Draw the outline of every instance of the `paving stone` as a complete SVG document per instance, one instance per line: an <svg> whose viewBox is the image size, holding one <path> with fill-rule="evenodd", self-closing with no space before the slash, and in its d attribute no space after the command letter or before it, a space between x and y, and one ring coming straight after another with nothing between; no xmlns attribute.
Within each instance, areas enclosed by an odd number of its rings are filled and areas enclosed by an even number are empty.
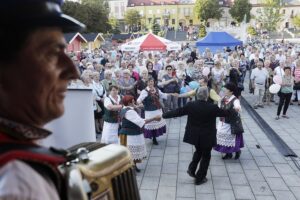
<svg viewBox="0 0 300 200"><path fill-rule="evenodd" d="M283 178L285 182L288 186L297 187L299 187L300 185L300 178L298 176L294 175L282 175Z"/></svg>
<svg viewBox="0 0 300 200"><path fill-rule="evenodd" d="M194 178L190 177L186 172L183 172L179 171L178 174L177 180L178 184L194 184Z"/></svg>
<svg viewBox="0 0 300 200"><path fill-rule="evenodd" d="M223 190L217 189L216 188L215 193L216 200L234 200L236 199L232 190Z"/></svg>
<svg viewBox="0 0 300 200"><path fill-rule="evenodd" d="M232 185L249 185L249 184L245 175L246 174L240 173L229 173L229 177Z"/></svg>
<svg viewBox="0 0 300 200"><path fill-rule="evenodd" d="M152 190L156 190L158 188L159 182L159 177L144 177L142 181L141 188L141 189Z"/></svg>
<svg viewBox="0 0 300 200"><path fill-rule="evenodd" d="M242 166L243 169L246 170L250 170L248 169L253 170L257 170L258 168L257 164L256 164L255 160L251 160L245 159L246 160L241 159L240 162Z"/></svg>
<svg viewBox="0 0 300 200"><path fill-rule="evenodd" d="M159 185L159 186L163 186L176 187L177 181L177 174L161 174Z"/></svg>
<svg viewBox="0 0 300 200"><path fill-rule="evenodd" d="M166 163L164 165L163 163L162 169L162 173L167 174L177 174L178 164Z"/></svg>
<svg viewBox="0 0 300 200"><path fill-rule="evenodd" d="M290 187L290 189L293 193L296 198L296 199L300 199L300 187Z"/></svg>
<svg viewBox="0 0 300 200"><path fill-rule="evenodd" d="M148 165L160 165L158 166L162 165L163 157L159 157L157 156L155 157L150 157L148 160Z"/></svg>
<svg viewBox="0 0 300 200"><path fill-rule="evenodd" d="M155 177L153 176L159 177L161 172L161 166L152 165L148 165L145 171L144 177L145 176L146 176Z"/></svg>
<svg viewBox="0 0 300 200"><path fill-rule="evenodd" d="M159 187L157 196L157 200L167 200L165 199L171 200L175 200L176 198L176 187L170 187L162 186L160 187Z"/></svg>
<svg viewBox="0 0 300 200"><path fill-rule="evenodd" d="M223 165L224 167L225 164L223 159L222 159L218 156L212 156L210 162L210 166L219 165Z"/></svg>
<svg viewBox="0 0 300 200"><path fill-rule="evenodd" d="M149 190L141 189L140 191L140 195L142 200L156 200L156 198L157 190Z"/></svg>
<svg viewBox="0 0 300 200"><path fill-rule="evenodd" d="M289 164L276 164L274 165L277 170L281 175L290 174L295 174L294 170L291 168Z"/></svg>
<svg viewBox="0 0 300 200"><path fill-rule="evenodd" d="M272 193L267 183L265 182L253 181L248 182L250 183L250 187L251 187L254 194L255 195L272 195Z"/></svg>
<svg viewBox="0 0 300 200"><path fill-rule="evenodd" d="M288 191L273 191L274 194L277 200L296 200L296 199L292 192Z"/></svg>
<svg viewBox="0 0 300 200"><path fill-rule="evenodd" d="M178 155L165 155L164 158L163 162L166 163L178 163Z"/></svg>
<svg viewBox="0 0 300 200"><path fill-rule="evenodd" d="M236 199L255 199L255 198L251 190L250 186L233 186L233 188Z"/></svg>
<svg viewBox="0 0 300 200"><path fill-rule="evenodd" d="M176 200L195 200L195 198L187 198L181 197L177 197Z"/></svg>
<svg viewBox="0 0 300 200"><path fill-rule="evenodd" d="M266 156L265 152L261 149L253 148L249 148L249 150L253 156L257 157L258 156Z"/></svg>
<svg viewBox="0 0 300 200"><path fill-rule="evenodd" d="M178 147L166 147L165 154L166 155L175 155L173 154L178 155L179 149Z"/></svg>
<svg viewBox="0 0 300 200"><path fill-rule="evenodd" d="M267 181L272 191L275 190L289 190L287 186L282 178L266 178Z"/></svg>
<svg viewBox="0 0 300 200"><path fill-rule="evenodd" d="M195 185L193 184L180 184L180 182L177 186L177 192L176 196L179 197L191 197L195 198Z"/></svg>
<svg viewBox="0 0 300 200"><path fill-rule="evenodd" d="M226 164L226 166L228 173L243 173L243 170L240 163L229 163L231 164Z"/></svg>
<svg viewBox="0 0 300 200"><path fill-rule="evenodd" d="M152 149L150 155L151 156L163 156L164 154L164 149Z"/></svg>
<svg viewBox="0 0 300 200"><path fill-rule="evenodd" d="M274 196L257 196L255 195L256 200L276 200Z"/></svg>
<svg viewBox="0 0 300 200"><path fill-rule="evenodd" d="M249 182L250 181L263 181L265 180L261 172L259 171L261 170L245 170L245 174Z"/></svg>
<svg viewBox="0 0 300 200"><path fill-rule="evenodd" d="M207 194L205 193L214 193L214 190L213 186L212 181L213 180L209 179L208 180L205 184L199 185L198 184L195 188L196 190L196 194L201 193L201 194L203 193Z"/></svg>
<svg viewBox="0 0 300 200"><path fill-rule="evenodd" d="M212 176L226 176L227 178L228 174L225 166L210 166L210 168Z"/></svg>
<svg viewBox="0 0 300 200"><path fill-rule="evenodd" d="M213 194L196 194L196 200L215 200L215 195Z"/></svg>
<svg viewBox="0 0 300 200"><path fill-rule="evenodd" d="M216 190L217 189L232 189L232 187L230 181L228 177L212 177L214 189Z"/></svg>
<svg viewBox="0 0 300 200"><path fill-rule="evenodd" d="M183 161L191 162L193 155L194 154L190 153L180 152L179 155L179 160L180 162Z"/></svg>
<svg viewBox="0 0 300 200"><path fill-rule="evenodd" d="M179 140L169 139L167 142L167 146L170 147L178 147L179 143Z"/></svg>
<svg viewBox="0 0 300 200"><path fill-rule="evenodd" d="M254 158L256 162L259 167L272 166L273 166L273 165L267 156L260 156L258 157L254 157Z"/></svg>
<svg viewBox="0 0 300 200"><path fill-rule="evenodd" d="M260 167L260 169L262 173L265 178L268 177L280 177L280 176L277 171L275 167Z"/></svg>
<svg viewBox="0 0 300 200"><path fill-rule="evenodd" d="M182 161L181 160L178 164L178 171L186 172L188 168L190 162Z"/></svg>

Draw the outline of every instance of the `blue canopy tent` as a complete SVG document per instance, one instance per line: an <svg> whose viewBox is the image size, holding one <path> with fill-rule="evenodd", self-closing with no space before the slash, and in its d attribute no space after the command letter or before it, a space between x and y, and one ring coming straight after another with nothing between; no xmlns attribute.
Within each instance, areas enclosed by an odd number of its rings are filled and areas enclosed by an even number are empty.
<svg viewBox="0 0 300 200"><path fill-rule="evenodd" d="M223 50L225 46L226 47L230 47L232 49L236 46L240 45L241 47L242 43L243 42L237 39L236 39L232 36L226 32L209 32L207 36L200 40L196 42L196 46L200 52L202 52L207 48L209 48L212 52L216 52L218 50Z"/></svg>

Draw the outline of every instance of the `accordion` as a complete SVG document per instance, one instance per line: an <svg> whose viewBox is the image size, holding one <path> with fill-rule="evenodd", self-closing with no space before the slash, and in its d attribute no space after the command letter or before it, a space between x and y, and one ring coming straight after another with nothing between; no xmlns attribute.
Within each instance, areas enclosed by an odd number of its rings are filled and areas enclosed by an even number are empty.
<svg viewBox="0 0 300 200"><path fill-rule="evenodd" d="M132 161L130 153L126 147L112 144L108 145L97 143L83 143L67 149L71 152L71 155L76 155L71 161L60 167L60 171L67 176L68 184L68 199L97 200L140 200L140 197Z"/></svg>

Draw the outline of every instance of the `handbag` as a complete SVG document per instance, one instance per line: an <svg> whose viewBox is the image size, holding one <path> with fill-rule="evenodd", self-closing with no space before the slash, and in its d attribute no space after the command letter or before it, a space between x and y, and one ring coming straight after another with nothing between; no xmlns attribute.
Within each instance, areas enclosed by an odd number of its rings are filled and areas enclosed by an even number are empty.
<svg viewBox="0 0 300 200"><path fill-rule="evenodd" d="M233 119L230 124L231 128L231 133L235 135L238 135L243 133L244 131L244 129L242 123L241 118L239 113L237 113L235 117Z"/></svg>
<svg viewBox="0 0 300 200"><path fill-rule="evenodd" d="M295 83L293 87L293 90L300 90L300 82L296 83Z"/></svg>

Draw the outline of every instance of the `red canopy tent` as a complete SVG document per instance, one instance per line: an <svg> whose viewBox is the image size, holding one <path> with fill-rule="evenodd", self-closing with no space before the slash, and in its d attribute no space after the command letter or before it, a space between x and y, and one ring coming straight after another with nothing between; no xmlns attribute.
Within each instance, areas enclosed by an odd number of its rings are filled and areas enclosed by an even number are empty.
<svg viewBox="0 0 300 200"><path fill-rule="evenodd" d="M156 51L154 50L159 51L165 51L167 47L166 44L165 44L157 38L152 34L148 34L147 36L141 45L140 48L141 51L153 51L151 50Z"/></svg>

